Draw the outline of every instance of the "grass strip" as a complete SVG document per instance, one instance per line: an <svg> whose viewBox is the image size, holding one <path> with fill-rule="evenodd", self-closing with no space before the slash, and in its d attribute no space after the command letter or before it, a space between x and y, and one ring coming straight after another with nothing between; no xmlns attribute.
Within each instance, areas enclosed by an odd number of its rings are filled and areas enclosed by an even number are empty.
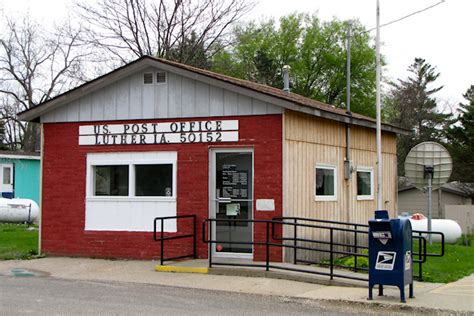
<svg viewBox="0 0 474 316"><path fill-rule="evenodd" d="M20 224L0 223L0 260L29 259L36 257L38 253L38 227L31 224L29 228L26 224Z"/></svg>

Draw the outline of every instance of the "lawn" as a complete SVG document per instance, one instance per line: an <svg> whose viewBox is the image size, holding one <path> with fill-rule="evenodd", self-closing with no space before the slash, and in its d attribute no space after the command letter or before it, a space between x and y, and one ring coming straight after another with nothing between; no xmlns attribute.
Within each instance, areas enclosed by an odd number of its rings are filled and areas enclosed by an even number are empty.
<svg viewBox="0 0 474 316"><path fill-rule="evenodd" d="M452 282L470 274L474 273L474 235L469 235L468 238L469 242L469 246L464 245L460 240L455 244L445 244L445 253L443 257L428 257L426 262L423 265L423 280L427 282L447 283ZM440 253L441 246L439 244L427 245L427 251L430 253Z"/></svg>
<svg viewBox="0 0 474 316"><path fill-rule="evenodd" d="M468 246L460 240L455 244L445 244L445 253L443 257L428 257L422 267L423 268L423 282L446 283L452 282L474 273L474 235L470 235L466 237ZM335 264L343 266L353 267L354 263L354 258L351 256L335 260ZM441 251L441 245L437 243L433 243L432 245L427 245L427 252L439 254ZM368 267L368 259L359 257L358 262L358 267ZM418 264L414 264L414 275L418 275ZM417 243L414 244L414 253L417 253Z"/></svg>
<svg viewBox="0 0 474 316"><path fill-rule="evenodd" d="M23 259L30 259L34 257L38 254L38 231L37 226L31 225L29 230L27 225L21 224L4 224L0 223L0 260Z"/></svg>

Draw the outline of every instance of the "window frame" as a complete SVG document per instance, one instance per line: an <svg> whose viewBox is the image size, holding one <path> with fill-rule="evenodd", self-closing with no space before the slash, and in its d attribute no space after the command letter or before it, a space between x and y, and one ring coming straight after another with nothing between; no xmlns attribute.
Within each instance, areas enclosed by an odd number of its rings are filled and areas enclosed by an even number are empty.
<svg viewBox="0 0 474 316"><path fill-rule="evenodd" d="M2 185L13 185L13 165L11 164L2 164ZM5 169L9 169L9 175L8 179L9 183L4 183L5 177Z"/></svg>
<svg viewBox="0 0 474 316"><path fill-rule="evenodd" d="M314 170L314 182L313 192L315 199L315 201L337 201L338 193L338 189L337 191L338 185L338 169L336 165L319 163L316 163ZM317 195L316 192L317 168L318 169L333 170L334 178L334 194L332 195Z"/></svg>
<svg viewBox="0 0 474 316"><path fill-rule="evenodd" d="M363 166L358 166L356 169L356 191L357 199L358 201L369 200L374 200L374 169L373 167ZM366 172L370 173L370 195L359 195L358 192L358 172Z"/></svg>
<svg viewBox="0 0 474 316"><path fill-rule="evenodd" d="M117 153L87 153L86 191L86 199L89 201L176 201L177 197L177 152L143 152ZM172 164L172 196L135 196L136 183L135 165L159 165L162 164ZM116 166L119 165L127 165L129 171L128 196L117 196L95 195L95 166Z"/></svg>
<svg viewBox="0 0 474 316"><path fill-rule="evenodd" d="M92 165L92 172L91 174L93 178L92 181L92 188L91 195L94 197L128 197L130 194L130 187L131 183L130 178L130 166L126 164L110 164L106 165L98 164L94 164L96 165ZM127 195L96 195L97 184L96 177L96 167L115 167L118 166L128 166L128 181L127 185L128 193Z"/></svg>

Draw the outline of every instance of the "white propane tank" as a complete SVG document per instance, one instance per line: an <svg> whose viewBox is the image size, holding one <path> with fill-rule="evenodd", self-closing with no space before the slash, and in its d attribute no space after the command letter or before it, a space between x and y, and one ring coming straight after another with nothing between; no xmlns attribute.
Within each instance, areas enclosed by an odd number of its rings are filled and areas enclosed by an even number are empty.
<svg viewBox="0 0 474 316"><path fill-rule="evenodd" d="M13 198L15 199L0 198L0 222L34 222L38 219L39 213L39 208L38 204L34 200L27 199Z"/></svg>
<svg viewBox="0 0 474 316"><path fill-rule="evenodd" d="M456 221L448 219L432 219L432 232L440 232L444 234L445 239L445 243L455 243L457 239L461 238L462 232L461 227ZM420 214L415 214L409 218L412 226L412 230L428 231L428 219L424 216ZM441 235L432 234L432 242L441 242ZM428 236L423 236L426 238Z"/></svg>

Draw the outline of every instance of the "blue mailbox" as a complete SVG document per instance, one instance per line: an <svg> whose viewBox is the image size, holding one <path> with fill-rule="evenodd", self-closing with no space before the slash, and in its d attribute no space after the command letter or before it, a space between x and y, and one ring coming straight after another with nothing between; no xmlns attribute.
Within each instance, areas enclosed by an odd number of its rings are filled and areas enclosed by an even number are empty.
<svg viewBox="0 0 474 316"><path fill-rule="evenodd" d="M407 219L389 219L388 211L383 210L375 211L375 219L369 221L369 300L373 299L372 292L373 286L379 284L379 296L383 295L383 285L390 285L397 286L400 291L401 302L406 302L405 297L405 286L409 284L409 297L413 299L413 284L412 241L412 230L410 221Z"/></svg>

